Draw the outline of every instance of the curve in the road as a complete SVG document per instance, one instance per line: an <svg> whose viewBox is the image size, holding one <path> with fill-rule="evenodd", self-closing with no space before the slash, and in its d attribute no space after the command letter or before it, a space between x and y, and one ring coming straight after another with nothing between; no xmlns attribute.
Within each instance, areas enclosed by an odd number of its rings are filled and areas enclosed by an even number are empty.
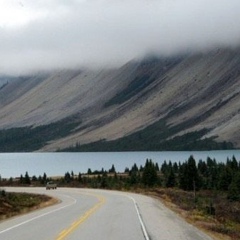
<svg viewBox="0 0 240 240"><path fill-rule="evenodd" d="M58 190L48 191L47 194L62 201L58 204L4 221L0 222L0 239L9 240L23 240L30 239L41 240L52 239L61 240L66 239L77 240L82 239L86 240L99 239L109 239L120 240L124 239L133 240L162 240L166 239L191 240L211 240L211 238L191 225L184 221L171 211L164 206L160 201L144 195L114 191L70 188L59 188ZM13 191L46 194L45 188L5 188L8 192Z"/></svg>
<svg viewBox="0 0 240 240"><path fill-rule="evenodd" d="M103 196L94 194L88 194L86 195L91 195L97 198L98 200L98 202L91 208L87 211L81 216L80 217L77 221L73 222L70 227L62 231L59 235L56 240L62 240L66 238L69 235L81 224L85 221L96 211L104 204L106 200Z"/></svg>

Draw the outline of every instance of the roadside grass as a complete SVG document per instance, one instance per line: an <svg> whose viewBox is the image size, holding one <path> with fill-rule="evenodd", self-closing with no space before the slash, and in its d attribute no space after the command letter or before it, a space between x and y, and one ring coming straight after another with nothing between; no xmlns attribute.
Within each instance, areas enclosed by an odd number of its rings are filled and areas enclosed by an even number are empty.
<svg viewBox="0 0 240 240"><path fill-rule="evenodd" d="M157 188L145 192L145 194L151 195L159 199L169 208L185 219L186 221L208 233L213 239L220 240L235 240L240 239L240 202L231 202L227 199L226 194L220 192L204 191L198 191L195 197L193 192L186 192L182 190L177 189L163 188Z"/></svg>
<svg viewBox="0 0 240 240"><path fill-rule="evenodd" d="M18 193L6 192L2 189L0 192L0 221L21 214L25 213L44 207L51 205L57 202L57 200L50 197L46 195L37 194L23 193Z"/></svg>

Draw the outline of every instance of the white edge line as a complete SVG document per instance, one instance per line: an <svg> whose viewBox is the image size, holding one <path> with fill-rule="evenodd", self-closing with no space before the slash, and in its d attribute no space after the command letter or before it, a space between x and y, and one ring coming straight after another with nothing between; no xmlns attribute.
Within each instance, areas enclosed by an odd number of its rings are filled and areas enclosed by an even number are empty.
<svg viewBox="0 0 240 240"><path fill-rule="evenodd" d="M146 240L150 240L149 236L148 235L144 224L138 208L137 202L136 201L133 197L129 196L128 196L133 202L138 216L142 229L144 236Z"/></svg>
<svg viewBox="0 0 240 240"><path fill-rule="evenodd" d="M13 229L25 224L26 224L37 219L53 213L63 209L72 205L76 203L77 201L77 200L73 198L71 198L75 201L72 203L61 207L48 212L32 218L28 220L25 221L13 226L1 231L0 230L0 234L2 234ZM70 198L72 197L70 197L66 195L66 196Z"/></svg>

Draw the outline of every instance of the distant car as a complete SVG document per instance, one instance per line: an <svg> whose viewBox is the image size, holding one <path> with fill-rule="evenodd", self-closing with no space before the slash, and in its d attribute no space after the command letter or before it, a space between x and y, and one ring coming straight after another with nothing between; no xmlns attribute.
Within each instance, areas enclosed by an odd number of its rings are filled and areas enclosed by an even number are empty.
<svg viewBox="0 0 240 240"><path fill-rule="evenodd" d="M47 182L46 186L46 190L55 189L57 189L57 184L53 182Z"/></svg>

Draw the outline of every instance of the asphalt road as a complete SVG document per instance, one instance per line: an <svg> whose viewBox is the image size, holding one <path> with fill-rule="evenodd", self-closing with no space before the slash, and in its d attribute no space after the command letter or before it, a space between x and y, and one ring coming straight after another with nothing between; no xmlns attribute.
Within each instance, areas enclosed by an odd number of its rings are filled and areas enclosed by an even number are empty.
<svg viewBox="0 0 240 240"><path fill-rule="evenodd" d="M171 239L178 240L208 240L212 239L191 225L188 224L158 201L149 197L136 194L100 190L69 188L60 188L56 190L50 190L46 191L45 188L5 188L6 191L16 191L38 193L45 193L61 200L58 204L0 222L0 239L9 240L28 240L32 239L37 240L61 240L63 239L76 240L82 239L87 240L99 239L116 240L167 240Z"/></svg>

